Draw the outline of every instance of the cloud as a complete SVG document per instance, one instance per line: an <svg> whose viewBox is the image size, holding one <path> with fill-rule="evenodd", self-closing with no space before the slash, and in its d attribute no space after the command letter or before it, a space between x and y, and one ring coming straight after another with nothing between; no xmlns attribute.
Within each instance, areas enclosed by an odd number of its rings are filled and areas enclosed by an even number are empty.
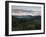
<svg viewBox="0 0 46 37"><path fill-rule="evenodd" d="M12 6L12 15L22 16L25 15L29 15L36 16L40 15L41 17L41 7L38 7L34 6L36 7L32 6Z"/></svg>

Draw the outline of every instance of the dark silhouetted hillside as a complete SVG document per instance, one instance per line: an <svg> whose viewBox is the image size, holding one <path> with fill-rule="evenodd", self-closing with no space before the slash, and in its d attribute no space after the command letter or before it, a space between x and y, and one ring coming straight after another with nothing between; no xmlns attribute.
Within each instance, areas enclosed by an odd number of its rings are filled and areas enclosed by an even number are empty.
<svg viewBox="0 0 46 37"><path fill-rule="evenodd" d="M28 15L30 16L12 16L12 29L13 31L20 30L36 30L41 29L41 16L32 16Z"/></svg>

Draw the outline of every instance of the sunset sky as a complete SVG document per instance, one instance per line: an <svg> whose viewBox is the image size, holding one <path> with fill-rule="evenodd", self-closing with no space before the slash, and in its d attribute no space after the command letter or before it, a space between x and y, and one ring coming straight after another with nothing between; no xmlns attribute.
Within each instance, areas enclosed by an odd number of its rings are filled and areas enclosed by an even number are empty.
<svg viewBox="0 0 46 37"><path fill-rule="evenodd" d="M21 16L25 15L29 15L36 16L41 15L41 7L33 6L12 6L12 15Z"/></svg>

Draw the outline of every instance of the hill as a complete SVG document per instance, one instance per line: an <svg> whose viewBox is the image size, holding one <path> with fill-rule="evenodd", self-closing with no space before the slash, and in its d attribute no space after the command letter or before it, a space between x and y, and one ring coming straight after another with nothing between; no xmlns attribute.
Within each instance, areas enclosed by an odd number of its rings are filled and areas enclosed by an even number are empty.
<svg viewBox="0 0 46 37"><path fill-rule="evenodd" d="M41 16L12 16L12 24L13 30L12 28L13 31L20 30L36 30L41 29Z"/></svg>

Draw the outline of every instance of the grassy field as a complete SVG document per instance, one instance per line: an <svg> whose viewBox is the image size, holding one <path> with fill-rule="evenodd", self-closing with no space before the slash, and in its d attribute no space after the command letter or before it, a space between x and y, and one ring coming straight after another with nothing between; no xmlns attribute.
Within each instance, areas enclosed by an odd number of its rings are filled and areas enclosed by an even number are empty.
<svg viewBox="0 0 46 37"><path fill-rule="evenodd" d="M15 19L17 18L14 16L12 16L12 31L24 30L37 30L41 29L41 17L36 18L29 21L21 20L20 21Z"/></svg>

